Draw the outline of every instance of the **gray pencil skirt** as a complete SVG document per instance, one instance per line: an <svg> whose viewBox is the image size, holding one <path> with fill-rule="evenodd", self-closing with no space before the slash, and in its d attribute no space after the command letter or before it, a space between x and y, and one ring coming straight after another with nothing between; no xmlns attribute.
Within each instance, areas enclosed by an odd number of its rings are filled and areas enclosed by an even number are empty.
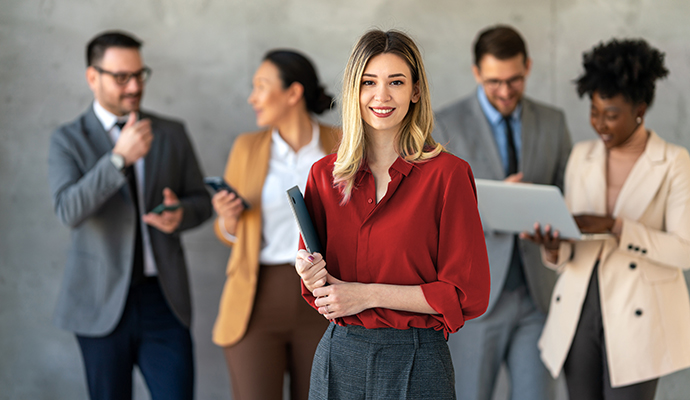
<svg viewBox="0 0 690 400"><path fill-rule="evenodd" d="M455 399L454 374L450 353L443 332L430 329L413 328L402 330L390 328L368 329L358 326L349 326L343 327L331 323L321 339L314 357L311 374L309 400L336 399L340 400L369 399Z"/></svg>

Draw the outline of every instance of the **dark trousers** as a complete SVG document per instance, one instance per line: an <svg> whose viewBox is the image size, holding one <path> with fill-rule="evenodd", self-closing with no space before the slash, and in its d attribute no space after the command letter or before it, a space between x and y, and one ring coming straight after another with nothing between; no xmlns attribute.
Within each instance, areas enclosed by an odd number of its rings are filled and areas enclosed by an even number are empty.
<svg viewBox="0 0 690 400"><path fill-rule="evenodd" d="M132 374L134 365L138 365L150 392L152 400L189 400L193 398L194 372L191 335L188 328L181 324L169 308L156 278L131 288L128 297L122 317L114 331L103 337L88 337L77 335L84 363L90 398L94 400L127 400L132 398Z"/></svg>
<svg viewBox="0 0 690 400"><path fill-rule="evenodd" d="M503 290L490 313L477 320L470 320L456 333L450 335L448 342L453 359L458 400L489 400L493 398L501 366L505 364L509 379L509 399L514 400L555 400L555 382L541 360L537 343L543 329L546 316L537 308L526 287L513 290Z"/></svg>
<svg viewBox="0 0 690 400"><path fill-rule="evenodd" d="M309 382L313 356L320 339L328 325L328 321L305 301L301 295L300 279L293 265L264 265L260 266L259 279L253 309L246 333L237 344L223 348L230 373L234 400L283 400L283 378L288 371L290 378L290 399L295 400L306 400L308 396Z"/></svg>
<svg viewBox="0 0 690 400"><path fill-rule="evenodd" d="M564 365L564 369L567 385L570 400L654 400L658 379L651 380L627 386L612 388L610 382L602 317L600 303L598 279L597 273L598 263L593 270L577 329L567 358Z"/></svg>
<svg viewBox="0 0 690 400"><path fill-rule="evenodd" d="M443 332L430 329L411 328L404 330L389 328L367 329L360 326L348 326L342 327L331 323L320 342L315 353L310 384L309 400L391 400L414 399L455 400L454 372L450 353Z"/></svg>

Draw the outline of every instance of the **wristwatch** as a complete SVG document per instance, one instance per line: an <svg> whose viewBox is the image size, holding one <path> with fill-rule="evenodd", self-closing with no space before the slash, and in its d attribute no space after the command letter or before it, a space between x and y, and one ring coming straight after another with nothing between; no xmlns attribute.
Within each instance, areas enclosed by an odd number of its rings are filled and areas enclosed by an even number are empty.
<svg viewBox="0 0 690 400"><path fill-rule="evenodd" d="M111 153L110 158L110 160L115 167L121 172L124 170L125 164L125 160L123 156L119 154L115 153Z"/></svg>

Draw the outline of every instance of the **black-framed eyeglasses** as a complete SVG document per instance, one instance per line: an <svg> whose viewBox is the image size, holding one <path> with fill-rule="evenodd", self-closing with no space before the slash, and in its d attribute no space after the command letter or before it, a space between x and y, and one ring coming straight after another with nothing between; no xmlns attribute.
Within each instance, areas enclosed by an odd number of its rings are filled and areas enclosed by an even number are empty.
<svg viewBox="0 0 690 400"><path fill-rule="evenodd" d="M130 73L123 72L119 73L108 71L103 69L98 66L92 66L100 73L109 75L113 77L116 84L120 86L124 86L131 80L129 79L135 78L139 83L143 83L147 81L150 77L152 72L149 67L144 67L140 70L136 72Z"/></svg>
<svg viewBox="0 0 690 400"><path fill-rule="evenodd" d="M520 75L512 77L506 80L492 79L487 79L483 81L483 86L490 90L495 90L500 88L502 84L505 84L508 88L513 89L520 85L524 83L525 77L526 76Z"/></svg>

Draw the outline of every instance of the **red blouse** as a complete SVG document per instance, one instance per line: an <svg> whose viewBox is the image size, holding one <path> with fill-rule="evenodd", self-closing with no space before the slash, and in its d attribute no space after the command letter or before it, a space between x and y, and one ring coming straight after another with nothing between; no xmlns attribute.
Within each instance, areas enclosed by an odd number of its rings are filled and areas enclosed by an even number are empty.
<svg viewBox="0 0 690 400"><path fill-rule="evenodd" d="M305 201L321 242L327 269L331 275L341 280L352 282L404 285L420 285L428 303L439 314L423 314L379 308L368 309L358 314L337 319L339 325L359 325L368 328L392 327L398 329L408 329L409 327L443 329L447 335L460 329L466 320L478 317L486 311L489 299L490 283L489 266L484 236L477 208L473 174L469 165L464 161L448 153L443 153L423 163L409 163L398 157L389 170L391 180L385 195L377 205L374 176L366 166L358 171L350 201L344 206L340 205L342 197L339 189L334 187L332 173L336 154L326 156L312 166L305 192ZM314 308L315 297L302 284L302 295Z"/></svg>

